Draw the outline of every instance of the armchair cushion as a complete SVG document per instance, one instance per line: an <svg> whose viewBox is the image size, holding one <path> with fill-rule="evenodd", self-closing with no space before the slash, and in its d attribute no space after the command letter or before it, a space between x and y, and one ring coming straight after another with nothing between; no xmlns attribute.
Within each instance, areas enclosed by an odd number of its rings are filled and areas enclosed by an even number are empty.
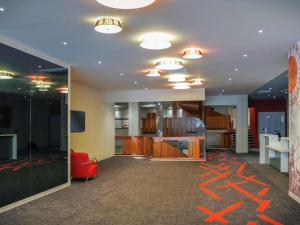
<svg viewBox="0 0 300 225"><path fill-rule="evenodd" d="M94 161L89 159L89 157L87 153L71 151L71 177L78 178L85 178L96 177L98 173L98 164Z"/></svg>

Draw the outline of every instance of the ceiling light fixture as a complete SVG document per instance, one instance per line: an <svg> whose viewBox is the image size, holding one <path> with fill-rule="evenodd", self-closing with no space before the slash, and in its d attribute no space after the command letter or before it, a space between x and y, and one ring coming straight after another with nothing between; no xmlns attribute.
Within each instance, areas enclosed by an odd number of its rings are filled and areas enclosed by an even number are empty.
<svg viewBox="0 0 300 225"><path fill-rule="evenodd" d="M98 32L106 34L114 34L118 33L122 31L122 25L120 20L116 18L110 17L100 17L102 18L98 18L95 25L95 30Z"/></svg>
<svg viewBox="0 0 300 225"><path fill-rule="evenodd" d="M239 72L237 71L240 69L236 68L234 70L235 72Z"/></svg>
<svg viewBox="0 0 300 225"><path fill-rule="evenodd" d="M62 87L57 89L60 93L64 94L68 94L68 87Z"/></svg>
<svg viewBox="0 0 300 225"><path fill-rule="evenodd" d="M188 59L198 59L203 57L203 53L202 53L201 49L195 48L187 48L189 49L185 49L183 54L183 58Z"/></svg>
<svg viewBox="0 0 300 225"><path fill-rule="evenodd" d="M259 34L261 34L265 31L261 29L261 30L258 31Z"/></svg>
<svg viewBox="0 0 300 225"><path fill-rule="evenodd" d="M61 43L65 46L69 44L68 43L64 41Z"/></svg>
<svg viewBox="0 0 300 225"><path fill-rule="evenodd" d="M155 64L156 69L165 70L176 70L181 69L185 66L183 66L183 61L176 59L169 58L165 58L165 59L158 60Z"/></svg>
<svg viewBox="0 0 300 225"><path fill-rule="evenodd" d="M13 74L9 72L5 71L0 71L0 80L5 80L12 79L13 78Z"/></svg>
<svg viewBox="0 0 300 225"><path fill-rule="evenodd" d="M186 83L178 83L174 85L173 88L174 89L181 90L190 89L191 87Z"/></svg>
<svg viewBox="0 0 300 225"><path fill-rule="evenodd" d="M140 46L141 47L146 49L155 50L160 50L170 48L172 45L170 40L170 36L164 33L147 33L142 36L142 40Z"/></svg>
<svg viewBox="0 0 300 225"><path fill-rule="evenodd" d="M35 87L37 88L46 89L51 87L51 86L50 82L46 81L38 81L35 83Z"/></svg>
<svg viewBox="0 0 300 225"><path fill-rule="evenodd" d="M2 7L0 7L0 12L4 12L6 10Z"/></svg>
<svg viewBox="0 0 300 225"><path fill-rule="evenodd" d="M172 74L174 75L169 75L168 81L171 82L182 82L186 81L185 75L181 74Z"/></svg>
<svg viewBox="0 0 300 225"><path fill-rule="evenodd" d="M150 5L156 1L154 0L97 0L97 2L105 6L118 9L133 9L142 8Z"/></svg>
<svg viewBox="0 0 300 225"><path fill-rule="evenodd" d="M49 90L46 88L39 88L38 91L41 92L47 92Z"/></svg>
<svg viewBox="0 0 300 225"><path fill-rule="evenodd" d="M246 58L249 56L246 54L244 54L243 57Z"/></svg>
<svg viewBox="0 0 300 225"><path fill-rule="evenodd" d="M203 85L204 83L205 82L201 79L192 79L190 85L196 85L194 86L199 85Z"/></svg>
<svg viewBox="0 0 300 225"><path fill-rule="evenodd" d="M148 77L157 77L161 76L161 72L159 70L155 69L152 69L148 71L147 74Z"/></svg>

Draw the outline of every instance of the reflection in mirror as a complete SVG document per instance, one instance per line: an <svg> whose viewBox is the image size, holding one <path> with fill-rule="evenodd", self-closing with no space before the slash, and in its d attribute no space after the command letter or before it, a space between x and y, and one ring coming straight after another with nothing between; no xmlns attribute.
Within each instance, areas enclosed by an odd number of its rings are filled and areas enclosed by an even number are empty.
<svg viewBox="0 0 300 225"><path fill-rule="evenodd" d="M10 47L0 43L0 184L0 207L7 205L63 184L67 183L68 179L68 136L68 99L68 69L54 64Z"/></svg>

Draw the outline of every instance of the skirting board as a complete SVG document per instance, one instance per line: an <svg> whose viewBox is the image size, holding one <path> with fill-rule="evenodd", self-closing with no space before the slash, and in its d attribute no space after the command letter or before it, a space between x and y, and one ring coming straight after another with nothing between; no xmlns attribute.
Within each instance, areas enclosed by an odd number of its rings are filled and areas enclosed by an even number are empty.
<svg viewBox="0 0 300 225"><path fill-rule="evenodd" d="M296 202L300 204L300 197L299 197L290 191L288 192L290 193L288 193L290 197L294 199Z"/></svg>
<svg viewBox="0 0 300 225"><path fill-rule="evenodd" d="M35 195L29 197L11 204L8 205L2 208L0 208L0 213L6 212L7 211L25 204L38 199L44 197L48 195L66 188L71 186L71 183L69 182L65 184L64 184L48 190Z"/></svg>

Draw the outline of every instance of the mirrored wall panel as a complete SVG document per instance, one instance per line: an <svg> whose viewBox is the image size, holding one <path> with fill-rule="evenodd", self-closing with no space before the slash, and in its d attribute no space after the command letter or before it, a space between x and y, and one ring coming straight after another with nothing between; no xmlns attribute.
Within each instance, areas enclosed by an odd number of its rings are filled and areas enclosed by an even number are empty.
<svg viewBox="0 0 300 225"><path fill-rule="evenodd" d="M7 205L63 184L68 183L68 69L31 55L0 43L0 185L0 208Z"/></svg>

